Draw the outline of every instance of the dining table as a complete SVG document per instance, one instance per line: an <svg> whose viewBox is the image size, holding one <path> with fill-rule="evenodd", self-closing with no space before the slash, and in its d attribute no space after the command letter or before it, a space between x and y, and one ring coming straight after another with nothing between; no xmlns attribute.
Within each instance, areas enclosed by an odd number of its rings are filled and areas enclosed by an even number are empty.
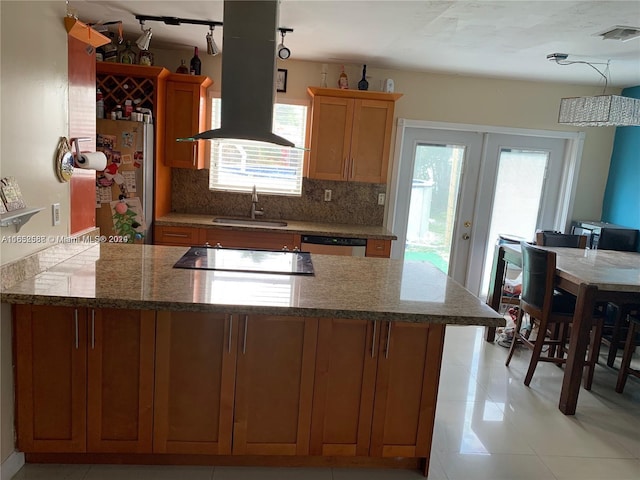
<svg viewBox="0 0 640 480"><path fill-rule="evenodd" d="M597 302L610 302L620 306L640 304L640 252L628 252L608 250L540 246L556 253L556 287L577 296L571 331L577 333L570 337L559 402L559 410L567 415L575 415L579 393L593 310ZM498 312L502 299L502 290L507 263L520 267L522 263L521 248L519 244L502 244L495 247L490 284L486 303ZM495 337L495 327L486 327L485 339L491 343Z"/></svg>

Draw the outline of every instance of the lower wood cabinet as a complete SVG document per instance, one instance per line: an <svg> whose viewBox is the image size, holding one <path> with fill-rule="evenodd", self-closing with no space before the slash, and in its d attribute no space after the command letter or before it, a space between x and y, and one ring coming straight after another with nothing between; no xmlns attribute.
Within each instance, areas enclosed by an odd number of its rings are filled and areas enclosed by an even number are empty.
<svg viewBox="0 0 640 480"><path fill-rule="evenodd" d="M86 452L86 437L87 339L86 310L64 307L16 305L14 326L16 375L15 380L16 394L17 448L24 452Z"/></svg>
<svg viewBox="0 0 640 480"><path fill-rule="evenodd" d="M434 424L438 384L444 339L445 324L421 324L402 322L383 322L381 331L379 346L370 452L370 456L395 457L420 457L429 458Z"/></svg>
<svg viewBox="0 0 640 480"><path fill-rule="evenodd" d="M15 311L17 417L18 447L25 452L105 452L151 453L155 326L155 313L149 311L17 305Z"/></svg>
<svg viewBox="0 0 640 480"><path fill-rule="evenodd" d="M266 232L246 231L219 229L203 229L203 240L213 246L219 243L221 246L229 248L250 248L280 250L286 247L291 251L295 247L300 247L300 235L284 232Z"/></svg>
<svg viewBox="0 0 640 480"><path fill-rule="evenodd" d="M393 457L426 458L430 455L445 325L284 316L78 308L28 305L17 305L14 309L18 448L27 453L152 453L156 454Z"/></svg>
<svg viewBox="0 0 640 480"><path fill-rule="evenodd" d="M190 312L173 312L159 311L157 315L156 368L154 415L154 453L199 454L231 454L232 431L233 425L235 372L238 331L238 320L232 315Z"/></svg>
<svg viewBox="0 0 640 480"><path fill-rule="evenodd" d="M435 411L437 387L444 334L444 325L431 325L400 322L377 322L357 320L321 319L319 328L311 435L311 451L312 455L396 457L429 457Z"/></svg>
<svg viewBox="0 0 640 480"><path fill-rule="evenodd" d="M310 318L270 316L260 315L256 316L244 316L240 321L233 437L233 455L309 455L309 439L318 320Z"/></svg>
<svg viewBox="0 0 640 480"><path fill-rule="evenodd" d="M321 319L319 323L310 447L312 455L345 456L368 456L369 450L378 354L379 322L345 319Z"/></svg>

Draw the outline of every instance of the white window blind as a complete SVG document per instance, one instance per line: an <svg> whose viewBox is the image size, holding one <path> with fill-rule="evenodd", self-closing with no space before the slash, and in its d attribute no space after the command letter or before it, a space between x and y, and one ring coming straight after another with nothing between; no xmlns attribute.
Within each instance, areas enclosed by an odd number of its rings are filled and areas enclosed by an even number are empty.
<svg viewBox="0 0 640 480"><path fill-rule="evenodd" d="M302 174L304 150L278 146L261 142L238 140L212 141L210 163L209 186L210 190L224 190L250 192L255 184L258 192L285 195L301 195L302 187ZM275 104L273 121L274 133L291 141L297 146L303 147L305 142L307 107L302 105L284 104ZM211 129L220 128L220 114L221 102L219 98L211 98Z"/></svg>

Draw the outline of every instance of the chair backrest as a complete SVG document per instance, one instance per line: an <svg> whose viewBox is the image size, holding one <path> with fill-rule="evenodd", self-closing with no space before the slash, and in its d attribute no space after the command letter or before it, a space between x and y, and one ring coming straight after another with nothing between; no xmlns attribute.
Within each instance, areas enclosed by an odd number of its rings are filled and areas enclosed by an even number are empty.
<svg viewBox="0 0 640 480"><path fill-rule="evenodd" d="M588 237L585 235L581 235L565 234L553 232L536 232L536 241L537 245L547 246L581 248L586 248L587 241Z"/></svg>
<svg viewBox="0 0 640 480"><path fill-rule="evenodd" d="M539 248L525 242L521 242L522 262L522 283L521 304L525 311L533 309L530 313L538 319L542 315L548 316L551 312L554 288L556 263L556 256L555 252Z"/></svg>

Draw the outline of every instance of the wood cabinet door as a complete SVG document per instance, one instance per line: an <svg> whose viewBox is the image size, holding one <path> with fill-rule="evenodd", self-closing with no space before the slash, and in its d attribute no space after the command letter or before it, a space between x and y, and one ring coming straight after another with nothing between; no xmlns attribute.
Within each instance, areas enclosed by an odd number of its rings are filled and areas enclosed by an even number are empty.
<svg viewBox="0 0 640 480"><path fill-rule="evenodd" d="M310 318L259 315L261 316L245 316L241 321L238 351L233 441L233 455L308 455L313 389L313 382L318 320Z"/></svg>
<svg viewBox="0 0 640 480"><path fill-rule="evenodd" d="M112 309L89 309L87 349L88 367L87 452L138 453L151 453L152 449L155 324L155 312L149 311Z"/></svg>
<svg viewBox="0 0 640 480"><path fill-rule="evenodd" d="M377 100L357 99L354 107L350 154L352 163L349 168L348 179L354 181L384 184L387 180L394 106L394 102Z"/></svg>
<svg viewBox="0 0 640 480"><path fill-rule="evenodd" d="M370 257L374 257L389 258L391 251L391 240L375 239L368 239L366 245L365 256Z"/></svg>
<svg viewBox="0 0 640 480"><path fill-rule="evenodd" d="M86 310L68 307L25 305L16 305L14 309L16 376L16 394L18 449L24 452L84 452L86 448L86 336Z"/></svg>
<svg viewBox="0 0 640 480"><path fill-rule="evenodd" d="M351 134L353 118L354 100L345 98L318 96L313 99L311 134L309 160L309 178L329 180L347 180L347 167L350 162L350 156Z"/></svg>
<svg viewBox="0 0 640 480"><path fill-rule="evenodd" d="M222 455L231 454L235 372L238 335L238 320L236 316L208 313L159 311L157 315L154 453L199 454Z"/></svg>
<svg viewBox="0 0 640 480"><path fill-rule="evenodd" d="M166 118L165 155L165 164L172 167L200 169L205 167L205 140L200 140L193 142L177 142L176 138L185 138L200 133L201 103L205 102L200 95L200 84L180 81L168 80L167 85Z"/></svg>
<svg viewBox="0 0 640 480"><path fill-rule="evenodd" d="M370 452L371 456L394 457L414 457L429 458L430 454L441 360L444 338L445 325L435 324L420 324L400 322L384 322L381 333Z"/></svg>
<svg viewBox="0 0 640 480"><path fill-rule="evenodd" d="M378 341L380 322L345 319L320 319L319 323L314 388L310 450L311 455L334 456L368 456L369 452L378 349Z"/></svg>
<svg viewBox="0 0 640 480"><path fill-rule="evenodd" d="M193 246L205 243L200 237L202 229L185 226L154 226L154 244L161 245L184 246Z"/></svg>
<svg viewBox="0 0 640 480"><path fill-rule="evenodd" d="M282 232L271 232L245 231L221 229L204 229L204 235L203 243L206 242L213 246L220 242L221 246L229 248L250 248L280 250L285 246L292 251L294 247L300 247L300 235Z"/></svg>

